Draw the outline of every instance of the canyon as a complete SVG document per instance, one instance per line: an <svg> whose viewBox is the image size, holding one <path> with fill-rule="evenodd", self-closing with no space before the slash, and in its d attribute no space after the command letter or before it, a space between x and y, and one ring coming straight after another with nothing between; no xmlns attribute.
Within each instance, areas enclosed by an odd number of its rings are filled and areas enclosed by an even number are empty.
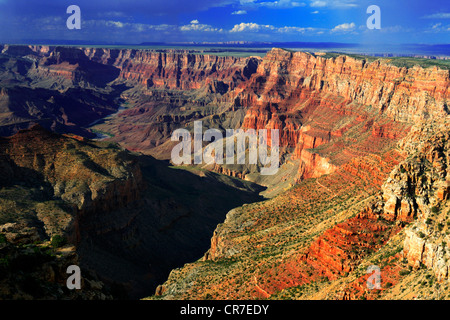
<svg viewBox="0 0 450 320"><path fill-rule="evenodd" d="M2 45L0 49L0 117L2 184L0 230L4 230L8 245L15 246L22 242L49 241L56 235L65 237L77 255L81 266L92 273L92 278L102 282L102 297L115 297L118 286L132 298L171 299L332 299L435 298L437 287L441 297L449 298L448 229L449 199L448 158L448 105L450 81L449 70L444 68L398 67L389 63L389 59L366 60L344 55L334 57L274 48L263 57L243 57L204 55L186 50L151 50ZM275 175L261 175L261 164L204 164L174 167L170 163L171 150L176 144L170 137L179 127L193 132L195 121L223 132L227 129L278 129L280 133L280 168ZM365 269L371 265L380 266L383 286L380 290L367 290ZM428 286L422 286L424 276L437 280ZM99 132L108 137L100 141L92 140ZM416 290L403 289L412 283ZM13 194L19 194L21 201L14 200Z"/></svg>

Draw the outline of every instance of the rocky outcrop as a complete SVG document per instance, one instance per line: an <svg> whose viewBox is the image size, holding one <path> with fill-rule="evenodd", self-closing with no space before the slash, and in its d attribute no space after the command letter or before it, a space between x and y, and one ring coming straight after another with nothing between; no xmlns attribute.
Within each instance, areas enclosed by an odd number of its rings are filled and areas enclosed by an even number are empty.
<svg viewBox="0 0 450 320"><path fill-rule="evenodd" d="M396 167L382 186L379 200L365 210L370 216L387 221L395 222L399 226L406 225L400 257L405 259L408 265L415 270L425 268L432 270L438 282L448 281L450 264L447 244L450 239L448 229L448 206L447 201L448 193L449 133L446 127L446 118L442 124L441 121L418 124L400 144L410 155ZM387 276L390 272L388 266L381 272ZM394 278L399 278L398 274L394 274Z"/></svg>
<svg viewBox="0 0 450 320"><path fill-rule="evenodd" d="M415 268L419 268L423 265L433 270L438 281L442 282L449 279L449 274L450 266L448 262L449 255L446 249L446 244L449 239L441 240L444 242L439 242L440 237L432 236L424 239L421 232L412 228L406 231L406 236L404 244L404 256L408 259L408 263Z"/></svg>
<svg viewBox="0 0 450 320"><path fill-rule="evenodd" d="M419 67L409 68L400 68L377 61L370 63L364 60L358 60L345 56L329 59L318 57L302 52L291 52L280 49L272 49L259 65L256 73L241 94L247 106L256 106L258 101L277 103L283 102L294 94L298 96L303 92L309 96L318 91L323 95L329 94L342 97L347 101L354 101L361 104L372 107L384 112L395 121L412 121L414 116L422 119L431 115L439 117L447 115L446 102L449 96L449 71L436 68L423 69ZM257 99L255 93L259 95Z"/></svg>
<svg viewBox="0 0 450 320"><path fill-rule="evenodd" d="M45 186L46 190L51 196L62 200L72 206L72 210L66 210L65 214L72 217L61 220L62 225L57 221L47 218L43 220L47 236L67 233L68 238L75 244L80 241L80 220L87 215L97 215L123 207L130 203L139 199L140 191L143 187L142 175L136 161L124 153L118 153L113 150L105 150L101 152L95 152L95 149L91 149L88 143L83 144L70 138L63 138L38 126L34 126L30 129L21 131L17 134L9 138L3 138L0 142L0 155L8 167L3 169L12 174L3 178L5 185L13 184L15 180L34 184L39 183ZM73 163L69 168L66 163Z"/></svg>
<svg viewBox="0 0 450 320"><path fill-rule="evenodd" d="M68 246L61 247L55 246L48 242L38 243L38 239L28 238L24 229L20 229L21 238L9 239L0 242L0 300L113 300L114 289L99 280L95 274L83 271L80 280L81 290L70 290L66 283L70 274L67 273L67 268L72 265L78 266L80 262L74 247ZM2 236L11 227L0 227Z"/></svg>
<svg viewBox="0 0 450 320"><path fill-rule="evenodd" d="M302 258L311 274L311 281L325 275L328 279L336 279L345 275L354 270L365 257L381 248L387 241L391 237L401 229L394 224L385 221L381 221L367 213L363 212L354 217L328 230L312 243L309 249Z"/></svg>
<svg viewBox="0 0 450 320"><path fill-rule="evenodd" d="M447 245L450 240L447 229L447 208L449 177L449 131L445 130L436 134L422 133L425 141L421 143L417 153L403 164L400 170L403 174L404 179L397 178L401 173L393 176L390 181L387 181L385 189L389 191L389 202L397 204L396 208L391 205L389 213L393 216L404 220L414 216L417 220L407 229L404 245L404 254L411 266L417 268L423 265L433 270L439 281L448 280L450 265L448 261L449 256Z"/></svg>
<svg viewBox="0 0 450 320"><path fill-rule="evenodd" d="M378 143L385 143L389 140L395 143L404 136L413 122L425 119L444 117L448 115L447 102L449 95L449 71L436 68L423 69L418 67L410 68L400 68L377 61L370 63L344 56L328 59L301 52L291 52L280 49L273 49L262 60L253 76L233 91L233 97L237 106L248 109L242 127L254 129L282 128L280 135L281 145L290 148L295 158L302 160L297 180L328 174L354 157L349 154L367 149L372 153Z"/></svg>
<svg viewBox="0 0 450 320"><path fill-rule="evenodd" d="M121 210L139 199L143 188L142 174L136 160L116 147L101 148L87 140L57 135L37 125L29 129L20 131L14 136L0 139L0 160L2 171L0 198L0 251L1 260L0 299L111 299L121 297L118 292L113 292L114 283L110 277L108 284L100 280L96 268L85 264L86 254L78 255L79 245L84 241L111 231L111 229L125 231L133 217L124 215L109 222L109 215ZM81 266L82 272L82 291L71 291L66 286L67 275L66 270L69 265Z"/></svg>

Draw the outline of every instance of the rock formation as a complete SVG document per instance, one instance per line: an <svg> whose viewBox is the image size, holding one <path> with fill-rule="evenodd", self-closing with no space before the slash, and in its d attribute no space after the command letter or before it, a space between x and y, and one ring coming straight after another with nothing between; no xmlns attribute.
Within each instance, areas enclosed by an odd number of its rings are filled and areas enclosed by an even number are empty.
<svg viewBox="0 0 450 320"><path fill-rule="evenodd" d="M0 139L0 157L2 193L1 229L11 253L20 256L10 244L23 239L49 241L56 235L64 235L76 249L78 262L102 281L102 289L91 297L110 298L109 285L118 283L133 297L145 295L151 287L163 298L312 298L347 299L392 297L409 280L419 283L425 268L448 293L449 265L447 261L449 180L448 175L448 130L449 70L416 67L401 68L380 60L371 62L346 56L331 58L273 48L264 58L221 57L177 50L143 50L4 45L0 59L0 98L2 135L11 137ZM194 166L181 171L149 156L132 154L117 145L165 160L170 158L172 132L180 127L192 130L195 120L201 120L205 128L232 129L280 129L281 166L277 175L263 179L258 176L258 166L237 165ZM386 285L375 293L364 287L368 276L361 270L371 264L379 265ZM254 192L263 191L250 180L265 185L272 198L258 203L242 204L261 200ZM105 142L96 142L85 139L93 136L92 128L109 135ZM25 130L34 122L67 135L62 136L37 127Z"/></svg>

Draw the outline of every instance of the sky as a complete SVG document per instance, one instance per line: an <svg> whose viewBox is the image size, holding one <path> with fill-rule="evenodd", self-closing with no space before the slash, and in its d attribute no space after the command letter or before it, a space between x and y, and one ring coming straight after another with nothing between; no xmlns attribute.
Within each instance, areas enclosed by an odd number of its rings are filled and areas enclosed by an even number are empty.
<svg viewBox="0 0 450 320"><path fill-rule="evenodd" d="M363 44L368 46L388 43L450 44L450 0L429 0L425 1L411 0L284 0L196 0L192 1L180 0L50 0L31 1L27 0L0 0L0 43L20 43L46 41L71 41L75 40L88 43L135 44L146 42L215 42L238 41L297 42L339 42ZM81 12L81 29L67 29L66 22L71 15L66 12L69 5L77 5ZM366 22L371 15L367 13L367 9L371 4L380 7L381 29L369 29Z"/></svg>

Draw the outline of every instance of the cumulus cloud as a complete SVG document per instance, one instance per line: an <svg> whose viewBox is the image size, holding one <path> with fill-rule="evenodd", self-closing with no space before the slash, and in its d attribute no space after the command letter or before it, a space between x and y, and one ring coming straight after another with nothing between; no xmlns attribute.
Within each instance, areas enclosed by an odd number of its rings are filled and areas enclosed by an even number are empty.
<svg viewBox="0 0 450 320"><path fill-rule="evenodd" d="M351 8L356 7L358 6L356 2L356 0L312 0L310 4L311 7L324 7L345 8Z"/></svg>
<svg viewBox="0 0 450 320"><path fill-rule="evenodd" d="M335 32L344 32L353 31L355 28L355 23L351 22L353 23L344 23L336 26L330 31Z"/></svg>
<svg viewBox="0 0 450 320"><path fill-rule="evenodd" d="M318 33L321 29L309 27L302 27L290 26L276 27L272 25L263 25L255 23L241 23L235 25L230 31L230 33L247 32L267 32L290 33L301 33L303 34L307 32L316 32Z"/></svg>
<svg viewBox="0 0 450 320"><path fill-rule="evenodd" d="M277 32L286 33L301 33L303 34L307 32L311 32L309 33L316 32L318 35L320 31L317 31L320 29L309 27L299 27L285 26L283 27L277 28Z"/></svg>
<svg viewBox="0 0 450 320"><path fill-rule="evenodd" d="M119 28L123 28L124 27L124 23L123 23L119 21L107 21L106 24L108 26L114 26Z"/></svg>
<svg viewBox="0 0 450 320"><path fill-rule="evenodd" d="M223 30L224 29L215 28L210 25L204 24L200 24L198 20L197 19L190 21L190 24L182 26L180 28L181 31L189 31L208 32L222 32Z"/></svg>
<svg viewBox="0 0 450 320"><path fill-rule="evenodd" d="M240 3L243 7L248 8L253 8L264 7L274 9L286 9L306 6L306 3L302 2L300 2L297 0L287 0L267 1L263 1L259 2L255 0L240 0Z"/></svg>
<svg viewBox="0 0 450 320"><path fill-rule="evenodd" d="M328 4L324 1L314 1L309 5L312 7L324 7Z"/></svg>
<svg viewBox="0 0 450 320"><path fill-rule="evenodd" d="M268 2L262 2L258 5L272 8L288 8L301 7L306 6L306 4L301 2L289 0L278 0L280 1Z"/></svg>
<svg viewBox="0 0 450 320"><path fill-rule="evenodd" d="M274 30L275 28L274 26L270 25L262 25L255 23L241 23L236 25L229 31L232 32L240 32L253 31L270 30Z"/></svg>
<svg viewBox="0 0 450 320"><path fill-rule="evenodd" d="M232 15L242 15L247 14L247 11L245 10L240 10L232 12Z"/></svg>
<svg viewBox="0 0 450 320"><path fill-rule="evenodd" d="M113 28L124 29L124 31L135 31L139 32L150 31L163 31L174 30L177 28L175 25L163 24L156 25L137 23L122 22L118 21L108 20L86 20L82 23L87 27L106 27Z"/></svg>

